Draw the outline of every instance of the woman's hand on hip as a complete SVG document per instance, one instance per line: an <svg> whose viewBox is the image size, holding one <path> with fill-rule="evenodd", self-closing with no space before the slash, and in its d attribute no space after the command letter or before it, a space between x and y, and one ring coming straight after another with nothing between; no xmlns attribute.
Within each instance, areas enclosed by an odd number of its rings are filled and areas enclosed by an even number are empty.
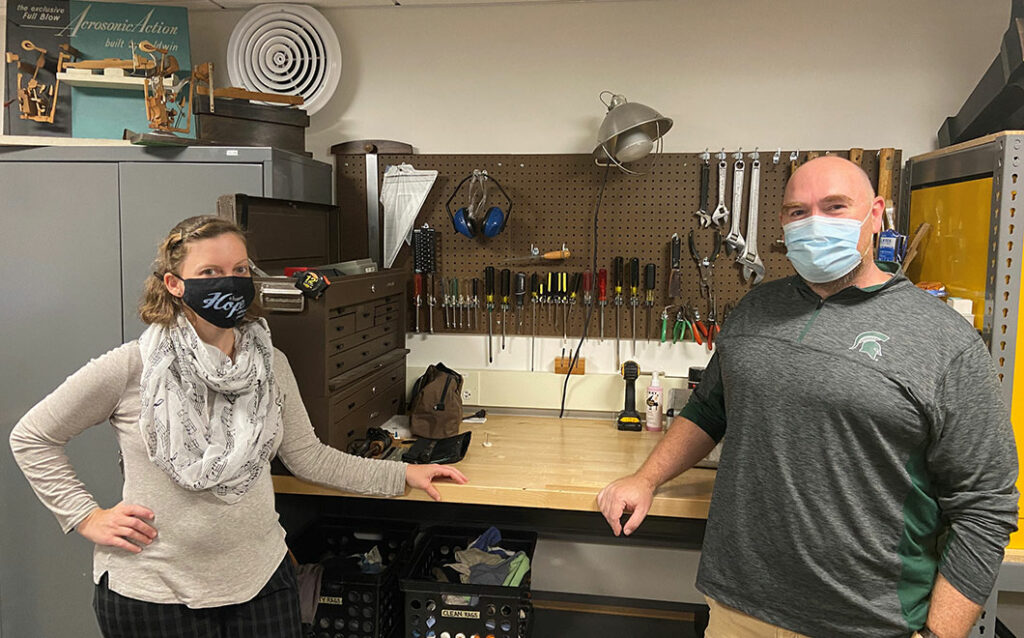
<svg viewBox="0 0 1024 638"><path fill-rule="evenodd" d="M406 471L406 482L411 487L424 490L435 501L441 501L441 495L431 482L436 478L449 478L460 484L468 483L468 478L455 468L450 466L434 464L424 465L417 465L409 464Z"/></svg>
<svg viewBox="0 0 1024 638"><path fill-rule="evenodd" d="M155 516L152 511L142 506L129 504L122 501L110 509L96 508L75 528L77 532L95 544L118 547L133 553L141 552L143 546L149 545L157 535L157 531L151 524Z"/></svg>

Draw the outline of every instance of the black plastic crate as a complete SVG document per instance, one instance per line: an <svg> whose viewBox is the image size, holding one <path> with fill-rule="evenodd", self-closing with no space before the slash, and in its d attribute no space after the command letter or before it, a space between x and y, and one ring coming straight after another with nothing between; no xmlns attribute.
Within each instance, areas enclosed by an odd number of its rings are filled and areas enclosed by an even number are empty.
<svg viewBox="0 0 1024 638"><path fill-rule="evenodd" d="M398 576L406 567L412 555L418 528L415 524L366 520L338 519L324 519L313 525L289 545L300 563L320 563L324 566L319 601L311 635L315 638L391 638L399 627L403 606ZM382 556L383 571L377 574L364 574L341 569L348 556L368 552L376 545Z"/></svg>
<svg viewBox="0 0 1024 638"><path fill-rule="evenodd" d="M455 551L467 548L485 529L443 527L426 530L408 570L401 580L401 588L405 596L405 638L529 638L533 617L530 589L532 564L537 538L535 533L523 531L502 531L501 547L511 551L524 551L531 560L531 569L518 587L512 587L438 582L429 574L434 567L455 561Z"/></svg>

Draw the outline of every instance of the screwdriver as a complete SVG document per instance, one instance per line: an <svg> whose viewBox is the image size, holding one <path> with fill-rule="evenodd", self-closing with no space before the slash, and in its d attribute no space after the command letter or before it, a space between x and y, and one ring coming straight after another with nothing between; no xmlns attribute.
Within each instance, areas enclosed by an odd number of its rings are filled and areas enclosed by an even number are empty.
<svg viewBox="0 0 1024 638"><path fill-rule="evenodd" d="M613 282L615 295L614 302L616 309L616 369L621 369L620 344L621 337L620 332L621 321L620 318L620 311L623 304L622 290L623 278L623 257L618 256L613 259Z"/></svg>
<svg viewBox="0 0 1024 638"><path fill-rule="evenodd" d="M584 322L586 322L586 312L588 312L593 304L593 296L592 292L593 286L593 274L591 270L588 270L583 273L582 281L583 295L583 304L586 309L584 316Z"/></svg>
<svg viewBox="0 0 1024 638"><path fill-rule="evenodd" d="M654 292L656 280L656 265L653 263L648 263L645 267L645 291L646 295L645 303L647 310L647 325L648 341L652 330L652 310L654 303Z"/></svg>
<svg viewBox="0 0 1024 638"><path fill-rule="evenodd" d="M563 305L562 314L563 312L563 349L567 339L567 324L569 304L569 292L568 281L566 272L562 272L559 274L560 278L560 294L559 303Z"/></svg>
<svg viewBox="0 0 1024 638"><path fill-rule="evenodd" d="M554 321L556 316L554 312L554 300L553 273L548 271L547 278L547 292L546 303L549 309L549 322L554 328Z"/></svg>
<svg viewBox="0 0 1024 638"><path fill-rule="evenodd" d="M634 257L630 261L630 282L631 298L630 302L632 307L632 344L633 356L636 356L636 310L639 304L639 298L638 294L639 288L639 259Z"/></svg>
<svg viewBox="0 0 1024 638"><path fill-rule="evenodd" d="M430 333L434 334L433 315L433 309L436 303L436 299L434 293L434 277L433 273L428 273L426 277L426 290L428 309L428 328Z"/></svg>
<svg viewBox="0 0 1024 638"><path fill-rule="evenodd" d="M572 310L575 306L578 298L582 289L582 280L583 274L579 272L573 273L572 284L570 288L569 310L570 318L571 316Z"/></svg>
<svg viewBox="0 0 1024 638"><path fill-rule="evenodd" d="M423 274L416 272L414 276L415 304L416 311L415 322L415 332L420 334L420 311L422 304Z"/></svg>
<svg viewBox="0 0 1024 638"><path fill-rule="evenodd" d="M462 328L461 321L461 311L459 301L459 285L457 277L451 280L451 297L452 319L451 324L453 329L458 328Z"/></svg>
<svg viewBox="0 0 1024 638"><path fill-rule="evenodd" d="M493 363L492 337L493 333L492 323L494 308L494 286L495 270L493 266L489 266L485 268L485 292L486 308L488 315L488 359L489 363Z"/></svg>
<svg viewBox="0 0 1024 638"><path fill-rule="evenodd" d="M448 298L446 290L446 283L444 277L440 277L441 296L441 306L444 318L445 326L446 330L449 326L447 308L447 304Z"/></svg>
<svg viewBox="0 0 1024 638"><path fill-rule="evenodd" d="M479 294L479 285L480 281L479 278L472 278L472 285L471 316L473 323L473 330L479 330L478 314L479 304L480 299Z"/></svg>
<svg viewBox="0 0 1024 638"><path fill-rule="evenodd" d="M535 346L536 334L537 312L537 306L540 301L540 297L543 287L540 283L538 273L532 273L530 281L531 296L532 318L531 357L531 371L535 370Z"/></svg>
<svg viewBox="0 0 1024 638"><path fill-rule="evenodd" d="M598 289L597 299L601 309L600 314L600 342L603 343L605 322L605 308L608 304L607 293L607 270L602 268L598 272L597 290Z"/></svg>
<svg viewBox="0 0 1024 638"><path fill-rule="evenodd" d="M511 271L508 269L501 269L501 299L502 319L501 323L502 333L501 348L504 350L506 346L505 340L506 334L506 329L505 325L506 319L506 314L509 309L509 305L511 282Z"/></svg>
<svg viewBox="0 0 1024 638"><path fill-rule="evenodd" d="M523 313L526 290L526 274L522 272L517 272L515 282L515 297L517 321L516 330L517 334L521 332L523 319Z"/></svg>

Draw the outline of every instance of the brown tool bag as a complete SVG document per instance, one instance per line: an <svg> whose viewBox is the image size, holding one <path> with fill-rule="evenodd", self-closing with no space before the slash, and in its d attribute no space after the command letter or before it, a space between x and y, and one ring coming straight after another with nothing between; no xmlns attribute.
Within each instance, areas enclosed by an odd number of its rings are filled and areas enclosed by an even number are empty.
<svg viewBox="0 0 1024 638"><path fill-rule="evenodd" d="M442 362L428 367L426 372L414 382L409 409L411 431L415 436L434 439L446 438L458 434L463 415L462 393L463 379L461 375L447 367Z"/></svg>

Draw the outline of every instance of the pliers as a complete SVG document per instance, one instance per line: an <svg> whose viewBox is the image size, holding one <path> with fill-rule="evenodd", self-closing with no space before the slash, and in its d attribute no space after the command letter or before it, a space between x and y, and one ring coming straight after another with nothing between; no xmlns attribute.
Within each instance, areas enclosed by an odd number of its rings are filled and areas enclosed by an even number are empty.
<svg viewBox="0 0 1024 638"><path fill-rule="evenodd" d="M689 306L681 306L677 314L673 332L673 344L687 339L687 331L689 331L692 339L695 334L692 325L687 319L686 315L687 313L686 308Z"/></svg>
<svg viewBox="0 0 1024 638"><path fill-rule="evenodd" d="M720 327L717 322L716 301L713 299L707 318L707 332L706 339L708 350L711 351L714 346L714 341L720 332Z"/></svg>
<svg viewBox="0 0 1024 638"><path fill-rule="evenodd" d="M709 329L701 320L699 310L694 306L693 313L692 329L694 337L698 345L703 345L706 341L710 346Z"/></svg>
<svg viewBox="0 0 1024 638"><path fill-rule="evenodd" d="M711 298L713 291L713 281L714 263L721 250L722 244L722 240L721 233L717 230L714 231L714 242L712 252L708 255L702 256L696 249L693 230L690 230L688 237L688 243L691 256L697 265L700 277L701 295L703 297Z"/></svg>

